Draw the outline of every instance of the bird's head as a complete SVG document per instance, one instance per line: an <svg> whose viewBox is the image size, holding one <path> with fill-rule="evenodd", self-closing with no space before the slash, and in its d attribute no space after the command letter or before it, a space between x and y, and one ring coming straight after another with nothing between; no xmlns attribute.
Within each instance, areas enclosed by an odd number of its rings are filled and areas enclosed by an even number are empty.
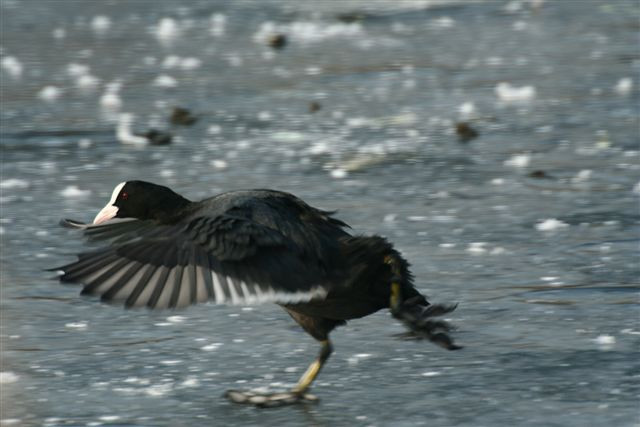
<svg viewBox="0 0 640 427"><path fill-rule="evenodd" d="M113 218L134 218L144 220L148 219L165 220L190 203L188 200L166 187L143 181L125 181L117 185L113 191L111 198L105 207L98 213L94 219L93 224L99 224L107 221Z"/></svg>

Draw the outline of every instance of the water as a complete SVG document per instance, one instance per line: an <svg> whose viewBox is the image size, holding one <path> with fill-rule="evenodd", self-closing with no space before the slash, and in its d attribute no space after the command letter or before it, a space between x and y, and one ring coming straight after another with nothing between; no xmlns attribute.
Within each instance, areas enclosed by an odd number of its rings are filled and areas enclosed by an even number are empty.
<svg viewBox="0 0 640 427"><path fill-rule="evenodd" d="M0 1L2 25L2 174L1 178L2 356L2 425L221 425L530 426L637 425L640 389L638 285L639 198L638 83L638 3L633 1L495 2L426 1L258 2L44 2ZM336 350L314 387L320 404L267 410L235 406L220 397L228 388L285 388L296 380L319 349L275 304L248 308L205 305L178 312L127 311L78 296L78 287L58 285L43 269L69 262L83 246L78 236L56 226L61 217L90 221L118 182L134 178L164 183L193 200L235 188L271 187L293 192L316 206L334 210L359 233L385 234L411 260L419 288L435 301L460 303L449 319L460 328L454 336L466 349L450 353L427 343L399 341L400 325L383 312L350 323L331 334ZM135 113L134 130L163 129L174 133L174 144L158 148L120 145L115 136L117 112ZM189 107L200 120L191 127L169 126L167 119L173 106ZM457 121L465 121L481 134L462 144L454 132ZM278 51L265 42L274 33L287 34L288 44ZM322 108L310 113L313 100Z"/></svg>

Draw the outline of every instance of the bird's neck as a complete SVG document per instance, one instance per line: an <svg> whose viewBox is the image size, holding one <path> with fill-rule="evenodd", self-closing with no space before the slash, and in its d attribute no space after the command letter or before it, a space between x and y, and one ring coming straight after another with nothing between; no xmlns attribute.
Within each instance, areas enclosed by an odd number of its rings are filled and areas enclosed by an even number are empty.
<svg viewBox="0 0 640 427"><path fill-rule="evenodd" d="M162 223L171 223L175 222L182 217L185 212L190 210L196 204L177 194L167 203L166 200L161 207L155 211L156 213L154 218Z"/></svg>

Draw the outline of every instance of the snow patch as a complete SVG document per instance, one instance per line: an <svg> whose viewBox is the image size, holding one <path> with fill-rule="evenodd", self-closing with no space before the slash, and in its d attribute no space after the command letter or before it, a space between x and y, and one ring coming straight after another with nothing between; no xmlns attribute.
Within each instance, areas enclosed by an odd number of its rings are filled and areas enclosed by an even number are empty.
<svg viewBox="0 0 640 427"><path fill-rule="evenodd" d="M346 178L348 174L346 170L342 169L332 169L330 172L330 176L335 179L341 179Z"/></svg>
<svg viewBox="0 0 640 427"><path fill-rule="evenodd" d="M471 253L474 254L479 254L486 253L487 251L486 247L487 243L488 242L470 242L466 250Z"/></svg>
<svg viewBox="0 0 640 427"><path fill-rule="evenodd" d="M100 15L96 15L92 20L90 25L93 31L99 34L103 34L107 32L111 28L112 22L111 24L111 20L108 16Z"/></svg>
<svg viewBox="0 0 640 427"><path fill-rule="evenodd" d="M23 66L21 62L15 57L11 56L4 56L0 62L0 67L9 74L12 78L17 78L21 77L23 70Z"/></svg>
<svg viewBox="0 0 640 427"><path fill-rule="evenodd" d="M215 159L210 162L211 166L212 166L217 169L225 169L228 167L228 163L224 160L220 159Z"/></svg>
<svg viewBox="0 0 640 427"><path fill-rule="evenodd" d="M613 346L616 342L616 341L615 337L610 335L602 334L595 338L593 341L597 344L604 347L608 347Z"/></svg>
<svg viewBox="0 0 640 427"><path fill-rule="evenodd" d="M216 342L214 343L208 344L202 347L201 346L201 350L206 351L214 351L224 344Z"/></svg>
<svg viewBox="0 0 640 427"><path fill-rule="evenodd" d="M16 382L19 380L19 376L16 374L12 372L8 371L3 371L5 372L0 372L0 384L7 384Z"/></svg>
<svg viewBox="0 0 640 427"><path fill-rule="evenodd" d="M177 80L169 75L166 75L162 74L164 75L160 75L152 82L153 86L160 87L169 88L173 88L177 86Z"/></svg>
<svg viewBox="0 0 640 427"><path fill-rule="evenodd" d="M72 329L86 329L88 325L88 323L86 322L71 322L65 324L65 327Z"/></svg>
<svg viewBox="0 0 640 427"><path fill-rule="evenodd" d="M28 188L30 184L29 181L21 179L11 178L1 181L0 182L0 188L5 189L24 189Z"/></svg>
<svg viewBox="0 0 640 427"><path fill-rule="evenodd" d="M572 178L572 181L575 183L584 182L589 180L592 174L592 170L590 170L584 169L586 170L581 170L577 175Z"/></svg>
<svg viewBox="0 0 640 427"><path fill-rule="evenodd" d="M168 43L179 37L181 31L178 24L174 19L170 18L162 18L154 29L153 32L156 37L160 42L164 43Z"/></svg>
<svg viewBox="0 0 640 427"><path fill-rule="evenodd" d="M534 86L529 85L520 87L516 87L506 82L500 82L494 89L496 94L500 101L507 103L521 103L531 101L536 95L536 90Z"/></svg>
<svg viewBox="0 0 640 427"><path fill-rule="evenodd" d="M616 84L614 89L617 94L621 96L625 96L630 94L633 88L633 80L630 78L622 78Z"/></svg>
<svg viewBox="0 0 640 427"><path fill-rule="evenodd" d="M62 94L62 90L54 85L49 85L44 87L39 91L37 96L42 100L48 102L52 102L58 99Z"/></svg>
<svg viewBox="0 0 640 427"><path fill-rule="evenodd" d="M531 157L529 154L519 154L513 156L509 159L507 159L504 163L504 165L512 167L521 168L527 167L530 163Z"/></svg>
<svg viewBox="0 0 640 427"><path fill-rule="evenodd" d="M211 26L210 27L210 33L215 37L219 37L224 35L226 28L226 17L224 14L216 13L211 16L210 21Z"/></svg>
<svg viewBox="0 0 640 427"><path fill-rule="evenodd" d="M551 231L566 227L568 227L568 224L554 218L550 218L543 221L537 224L536 224L535 228L540 231Z"/></svg>

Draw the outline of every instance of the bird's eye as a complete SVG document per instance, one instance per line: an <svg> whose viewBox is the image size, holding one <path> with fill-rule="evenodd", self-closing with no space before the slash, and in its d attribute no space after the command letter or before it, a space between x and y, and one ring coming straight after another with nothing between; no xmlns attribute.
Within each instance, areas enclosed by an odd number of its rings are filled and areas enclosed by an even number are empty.
<svg viewBox="0 0 640 427"><path fill-rule="evenodd" d="M128 193L124 192L121 195L121 199L123 200L127 200L129 196Z"/></svg>

